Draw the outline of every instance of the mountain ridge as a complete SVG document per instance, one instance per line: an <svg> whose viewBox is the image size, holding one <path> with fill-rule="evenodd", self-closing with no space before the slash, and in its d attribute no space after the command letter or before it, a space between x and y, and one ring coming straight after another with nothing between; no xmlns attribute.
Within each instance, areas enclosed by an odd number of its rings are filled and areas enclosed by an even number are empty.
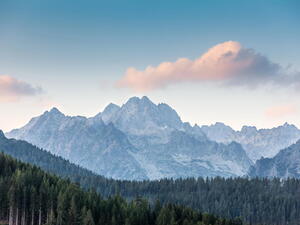
<svg viewBox="0 0 300 225"><path fill-rule="evenodd" d="M217 142L222 143L229 143L235 141L241 144L245 150L252 161L254 162L262 157L272 157L276 155L280 150L289 146L297 142L300 138L300 130L294 125L286 123L280 126L272 128L268 128L258 129L254 126L244 126L239 130L235 130L228 126L222 123L218 123L208 126L202 126L201 128L208 138Z"/></svg>
<svg viewBox="0 0 300 225"><path fill-rule="evenodd" d="M55 156L50 153L24 141L9 139L0 136L0 150L9 155L19 160L39 167L51 173L61 177L70 179L73 183L79 184L86 190L94 190L101 194L104 199L112 195L125 196L127 200L131 200L138 196L147 198L151 202L155 202L158 198L162 204L167 204L171 203L184 205L205 212L213 213L224 217L231 218L241 217L245 219L246 224L276 224L280 220L280 225L287 224L298 224L299 218L300 206L295 200L299 199L299 192L295 191L299 189L300 185L299 179L290 179L284 180L278 179L266 179L241 177L228 179L219 177L211 178L197 177L199 178L173 179L164 179L152 181L124 181L109 179L91 172L60 157ZM292 208L292 211L286 211L287 208ZM275 207L281 203L283 207ZM1 204L6 201L0 201Z"/></svg>
<svg viewBox="0 0 300 225"><path fill-rule="evenodd" d="M292 177L296 178L300 178L300 140L294 144L282 150L276 155L272 158L262 158L255 163L255 165L251 166L249 170L249 176L254 177L268 177L275 178L273 177L286 178Z"/></svg>
<svg viewBox="0 0 300 225"><path fill-rule="evenodd" d="M137 150L129 142L126 136L111 124L106 125L102 120L97 120L79 116L66 116L54 108L38 117L32 119L27 126L20 130L14 130L6 135L9 137L28 141L30 143L34 144L55 154L63 157L73 162L91 170L99 174L104 174L108 177L117 178L121 173L127 179L131 178L139 180L144 179L145 175L143 170L129 152ZM113 169L106 171L108 162ZM124 161L123 165L118 163ZM127 178L126 174L131 175Z"/></svg>
<svg viewBox="0 0 300 225"><path fill-rule="evenodd" d="M25 140L29 142L102 175L118 179L158 179L166 177L171 177L175 178L184 177L213 176L239 176L245 174L252 163L241 146L219 143L209 140L199 126L192 126L188 123L183 123L176 111L166 104L162 103L158 104L153 103L149 98L145 96L141 98L135 97L131 98L121 106L109 104L102 113L90 118L78 116L74 117L66 116L56 108L46 112L39 117L34 118L22 128L14 130L6 134L8 137Z"/></svg>

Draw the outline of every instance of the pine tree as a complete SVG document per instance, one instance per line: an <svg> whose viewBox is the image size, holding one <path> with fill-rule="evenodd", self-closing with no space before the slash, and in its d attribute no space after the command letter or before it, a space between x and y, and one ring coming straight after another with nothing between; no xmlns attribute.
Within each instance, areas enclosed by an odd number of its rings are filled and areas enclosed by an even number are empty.
<svg viewBox="0 0 300 225"><path fill-rule="evenodd" d="M71 203L69 210L69 214L68 218L69 216L68 223L70 225L78 225L80 221L79 214L79 212L78 212L76 203L75 196L72 196Z"/></svg>
<svg viewBox="0 0 300 225"><path fill-rule="evenodd" d="M83 225L95 225L95 223L92 215L91 210L88 210L85 217L84 216Z"/></svg>
<svg viewBox="0 0 300 225"><path fill-rule="evenodd" d="M67 210L67 197L65 192L61 190L58 196L57 215L57 224L60 225L66 225L67 223L67 219L68 215Z"/></svg>

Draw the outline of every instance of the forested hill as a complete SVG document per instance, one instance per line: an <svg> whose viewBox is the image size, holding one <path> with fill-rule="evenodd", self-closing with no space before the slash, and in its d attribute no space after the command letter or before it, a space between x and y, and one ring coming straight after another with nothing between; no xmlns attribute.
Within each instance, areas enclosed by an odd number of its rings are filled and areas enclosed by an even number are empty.
<svg viewBox="0 0 300 225"><path fill-rule="evenodd" d="M79 183L83 187L87 189L92 187L103 196L107 197L116 193L117 186L117 182L111 179L104 178L103 176L97 175L90 171L86 169L80 167L60 157L53 155L50 153L24 141L12 139L7 139L4 135L0 129L0 151L26 163L31 163L29 164L35 165L41 168L45 171L55 174L63 178L69 178L72 182Z"/></svg>
<svg viewBox="0 0 300 225"><path fill-rule="evenodd" d="M282 181L279 179L251 179L243 178L227 179L221 178L207 179L203 178L193 179L183 179L171 180L165 179L158 181L145 181L141 182L127 181L118 181L106 178L96 175L89 171L81 168L59 157L54 156L47 152L39 149L26 142L7 138L0 134L0 150L20 160L40 167L45 170L62 177L70 178L71 181L78 183L87 189L93 188L105 197L119 193L124 197L128 199L133 199L137 196L143 196L153 203L157 198L163 203L175 203L191 207L199 210L203 212L207 212L227 218L232 218L241 217L247 222L253 224L300 224L300 180L296 179L290 179Z"/></svg>
<svg viewBox="0 0 300 225"><path fill-rule="evenodd" d="M173 204L161 205L158 201L153 208L149 204L146 200L139 198L128 202L119 196L117 196L104 200L96 193L92 191L87 192L83 191L80 187L70 182L44 172L40 169L17 161L1 153L0 156L0 224L19 225L124 225L224 225L240 225L243 223L239 220L229 220L218 218L212 215L207 214L203 214L191 209Z"/></svg>

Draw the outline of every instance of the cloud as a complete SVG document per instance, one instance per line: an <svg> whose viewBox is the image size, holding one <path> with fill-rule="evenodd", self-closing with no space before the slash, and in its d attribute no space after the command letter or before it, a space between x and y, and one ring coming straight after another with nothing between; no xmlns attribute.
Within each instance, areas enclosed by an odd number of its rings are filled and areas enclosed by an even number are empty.
<svg viewBox="0 0 300 225"><path fill-rule="evenodd" d="M271 107L269 108L265 111L265 115L270 118L279 118L293 115L297 113L298 113L297 107L294 105L290 104L288 105L284 105Z"/></svg>
<svg viewBox="0 0 300 225"><path fill-rule="evenodd" d="M42 91L42 89L38 87L34 87L31 85L23 81L21 81L17 79L7 75L0 75L0 102L8 102L17 101L21 98L27 96L32 96L40 94Z"/></svg>
<svg viewBox="0 0 300 225"><path fill-rule="evenodd" d="M272 62L266 57L256 52L252 49L242 47L240 43L232 41L228 41L217 45L211 48L205 53L194 61L187 58L180 58L174 62L163 62L157 66L149 66L144 70L138 70L135 68L128 68L123 78L117 82L117 87L121 87L130 88L136 91L142 92L165 87L175 83L186 82L216 82L220 84L232 85L255 86L268 80L277 79L282 72L281 66Z"/></svg>

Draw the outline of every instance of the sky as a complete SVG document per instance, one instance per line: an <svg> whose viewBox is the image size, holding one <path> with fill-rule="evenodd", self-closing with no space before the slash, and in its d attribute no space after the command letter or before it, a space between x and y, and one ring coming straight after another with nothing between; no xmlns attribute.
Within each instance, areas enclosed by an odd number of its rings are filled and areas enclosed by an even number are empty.
<svg viewBox="0 0 300 225"><path fill-rule="evenodd" d="M0 129L6 131L23 126L32 118L55 106L66 115L92 116L101 111L111 102L121 105L132 96L147 96L155 103L165 102L175 109L183 120L202 125L223 122L239 130L244 125L254 125L260 128L269 128L288 122L300 126L300 0L271 0L267 1L255 0L231 0L175 1L113 0L109 1L95 0L84 1L58 0L0 0Z"/></svg>

